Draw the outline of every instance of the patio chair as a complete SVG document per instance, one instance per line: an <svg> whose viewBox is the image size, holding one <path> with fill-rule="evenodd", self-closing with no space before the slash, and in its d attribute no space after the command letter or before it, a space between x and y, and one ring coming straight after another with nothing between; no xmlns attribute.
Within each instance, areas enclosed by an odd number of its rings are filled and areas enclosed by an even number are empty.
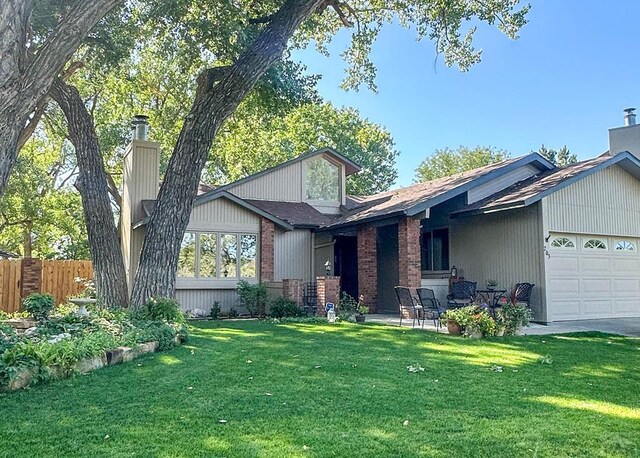
<svg viewBox="0 0 640 458"><path fill-rule="evenodd" d="M530 301L532 290L535 285L530 283L520 283L516 284L512 295L514 302L519 303L525 303L527 306L527 308L530 308Z"/></svg>
<svg viewBox="0 0 640 458"><path fill-rule="evenodd" d="M429 319L433 320L437 330L442 327L441 320L441 315L446 311L446 307L442 307L438 299L436 299L434 291L427 288L417 288L418 298L423 310L423 323L425 319Z"/></svg>
<svg viewBox="0 0 640 458"><path fill-rule="evenodd" d="M461 281L451 284L451 293L447 297L447 308L458 308L470 305L474 300L476 293L476 288L477 282L465 281Z"/></svg>
<svg viewBox="0 0 640 458"><path fill-rule="evenodd" d="M318 306L317 283L315 282L308 282L303 285L303 295L302 299L303 303L303 307L307 314L316 315Z"/></svg>
<svg viewBox="0 0 640 458"><path fill-rule="evenodd" d="M411 310L413 313L413 318L412 327L416 327L414 326L417 319L419 327L420 325L420 313L422 310L422 306L416 303L416 301L411 293L410 288L400 286L396 286L395 290L398 301L400 314L400 326L402 325L403 311L407 309ZM424 318L422 321L422 327L424 327Z"/></svg>

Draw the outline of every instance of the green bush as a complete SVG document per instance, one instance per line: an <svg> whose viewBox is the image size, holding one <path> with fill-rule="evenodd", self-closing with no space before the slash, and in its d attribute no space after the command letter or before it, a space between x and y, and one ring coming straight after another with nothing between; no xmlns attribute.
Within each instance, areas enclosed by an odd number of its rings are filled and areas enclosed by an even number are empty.
<svg viewBox="0 0 640 458"><path fill-rule="evenodd" d="M531 310L524 304L509 301L509 302L503 304L497 311L498 320L500 325L504 326L505 330L505 335L514 335L524 326L528 326L532 318Z"/></svg>
<svg viewBox="0 0 640 458"><path fill-rule="evenodd" d="M464 307L447 310L443 316L444 319L454 321L462 327L464 336L474 335L479 330L483 336L491 336L495 334L496 326L496 322L485 309L474 304Z"/></svg>
<svg viewBox="0 0 640 458"><path fill-rule="evenodd" d="M210 313L210 317L214 320L218 320L220 316L221 310L221 306L219 302L215 301L211 308Z"/></svg>
<svg viewBox="0 0 640 458"><path fill-rule="evenodd" d="M299 307L295 301L281 297L275 297L270 303L270 311L269 315L274 318L297 317L305 316L305 312Z"/></svg>
<svg viewBox="0 0 640 458"><path fill-rule="evenodd" d="M358 311L359 303L357 300L345 292L343 291L341 294L339 302L337 309L338 314L337 315L340 320L347 321L351 319Z"/></svg>
<svg viewBox="0 0 640 458"><path fill-rule="evenodd" d="M253 317L257 315L263 317L266 306L267 300L267 288L265 284L261 282L256 284L252 284L242 279L237 285L236 289L238 294L240 303L249 313Z"/></svg>
<svg viewBox="0 0 640 458"><path fill-rule="evenodd" d="M45 321L48 317L50 313L54 308L55 305L53 296L46 294L38 294L34 293L25 298L22 303L23 309L29 313L36 321Z"/></svg>
<svg viewBox="0 0 640 458"><path fill-rule="evenodd" d="M174 299L161 297L159 298L152 298L145 304L144 311L145 316L151 320L158 321L165 321L171 323L183 323L186 321L184 316L180 309L180 303Z"/></svg>

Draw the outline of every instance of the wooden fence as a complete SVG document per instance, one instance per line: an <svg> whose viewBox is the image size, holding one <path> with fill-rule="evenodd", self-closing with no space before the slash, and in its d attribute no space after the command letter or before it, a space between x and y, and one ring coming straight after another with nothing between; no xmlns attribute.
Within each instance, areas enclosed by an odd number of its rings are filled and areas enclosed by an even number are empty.
<svg viewBox="0 0 640 458"><path fill-rule="evenodd" d="M20 259L21 260L0 260L0 310L11 313L20 310L21 299L35 292L50 294L54 297L56 304L64 303L68 297L81 293L84 287L83 282L76 282L77 278L91 279L93 276L92 261Z"/></svg>

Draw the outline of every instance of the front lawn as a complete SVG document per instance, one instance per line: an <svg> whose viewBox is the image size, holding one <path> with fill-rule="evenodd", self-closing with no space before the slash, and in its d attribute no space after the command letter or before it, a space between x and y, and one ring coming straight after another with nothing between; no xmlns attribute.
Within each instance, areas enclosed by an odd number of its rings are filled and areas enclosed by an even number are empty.
<svg viewBox="0 0 640 458"><path fill-rule="evenodd" d="M165 457L222 456L376 456L640 456L640 340L597 334L525 337L474 341L431 333L376 325L269 324L257 322L206 322L193 327L191 341L182 347L71 379L0 396L0 456L142 456Z"/></svg>

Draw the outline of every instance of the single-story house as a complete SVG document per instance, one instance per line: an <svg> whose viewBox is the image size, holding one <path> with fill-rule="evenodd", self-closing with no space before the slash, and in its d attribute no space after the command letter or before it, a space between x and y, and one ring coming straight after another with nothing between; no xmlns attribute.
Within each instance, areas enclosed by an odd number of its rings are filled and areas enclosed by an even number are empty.
<svg viewBox="0 0 640 458"><path fill-rule="evenodd" d="M370 196L346 196L345 178L360 171L360 166L329 147L304 154L274 167L218 188L204 187L196 199L180 254L176 296L184 309L209 308L217 300L225 310L236 305L235 286L239 280L273 282L299 278L306 283L325 274L327 260L331 275L339 276L341 289L356 297L361 295L374 312L397 312L398 308L393 288L397 285L432 288L442 300L446 296L451 267L456 266L458 275L482 285L492 278L505 290L520 282L535 283L531 303L536 319L543 322L579 319L640 316L640 162L634 154L640 154L640 126L629 116L626 126L610 130L610 151L598 157L560 168L536 153L486 166L471 171ZM135 272L148 217L153 207L159 184L158 143L134 139L124 159L122 242L129 277Z"/></svg>

